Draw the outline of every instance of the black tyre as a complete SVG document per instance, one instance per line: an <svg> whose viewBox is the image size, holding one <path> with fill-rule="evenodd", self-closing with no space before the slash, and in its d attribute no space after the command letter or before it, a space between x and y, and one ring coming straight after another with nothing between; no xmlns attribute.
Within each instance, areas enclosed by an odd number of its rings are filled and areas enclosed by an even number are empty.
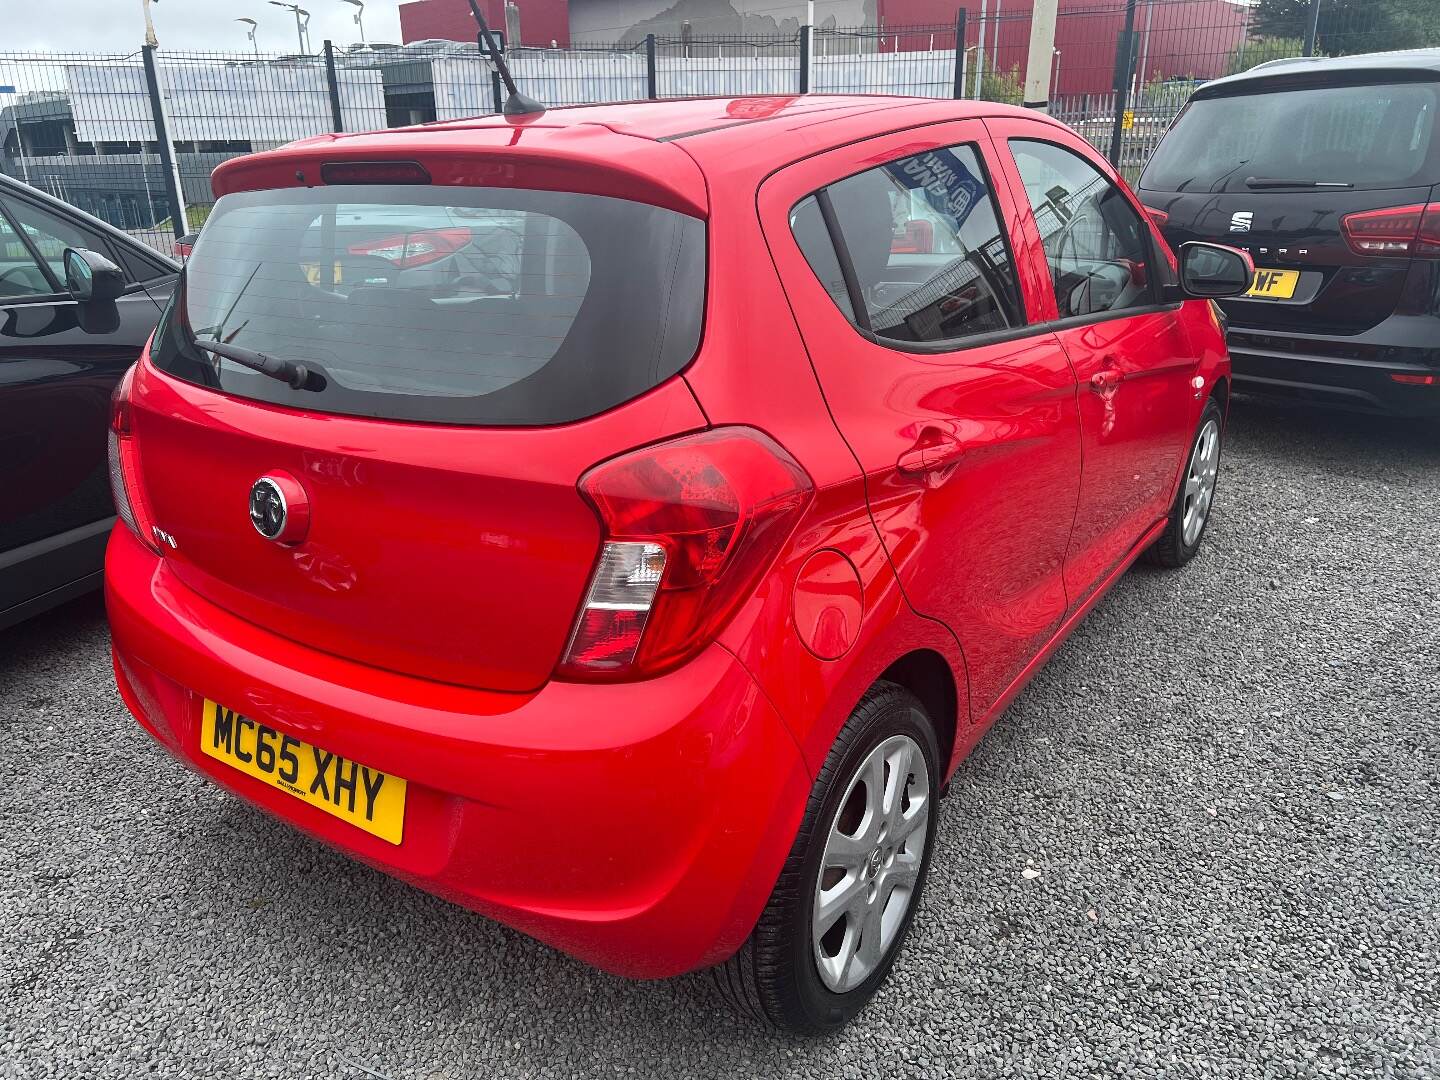
<svg viewBox="0 0 1440 1080"><path fill-rule="evenodd" d="M1198 551L1210 518L1222 445L1224 418L1218 403L1212 398L1207 402L1187 454L1184 475L1164 532L1145 553L1146 562L1175 569L1188 563Z"/></svg>
<svg viewBox="0 0 1440 1080"><path fill-rule="evenodd" d="M809 1035L837 1030L861 1010L885 978L906 937L927 876L935 828L940 767L934 726L917 698L899 685L882 682L869 689L842 729L814 785L799 832L769 900L753 932L736 955L714 970L718 986L737 1009L786 1030Z"/></svg>

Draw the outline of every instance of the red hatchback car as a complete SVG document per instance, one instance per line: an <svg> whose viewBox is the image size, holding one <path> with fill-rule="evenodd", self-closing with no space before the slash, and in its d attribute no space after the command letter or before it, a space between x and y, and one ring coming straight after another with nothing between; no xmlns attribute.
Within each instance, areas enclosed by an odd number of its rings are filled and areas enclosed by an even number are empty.
<svg viewBox="0 0 1440 1080"><path fill-rule="evenodd" d="M1173 259L1131 194L1087 144L1059 123L1003 105L912 99L813 96L620 104L311 140L224 163L213 177L218 200L148 351L117 391L110 445L120 524L108 547L107 590L119 691L142 725L179 759L236 794L363 860L615 973L658 978L712 965L736 1003L783 1027L815 1033L841 1025L868 1001L896 957L923 888L945 782L986 728L1092 605L1139 555L1176 567L1196 553L1210 512L1229 388L1227 351L1210 297L1244 291L1252 269L1241 253L1196 243Z"/></svg>

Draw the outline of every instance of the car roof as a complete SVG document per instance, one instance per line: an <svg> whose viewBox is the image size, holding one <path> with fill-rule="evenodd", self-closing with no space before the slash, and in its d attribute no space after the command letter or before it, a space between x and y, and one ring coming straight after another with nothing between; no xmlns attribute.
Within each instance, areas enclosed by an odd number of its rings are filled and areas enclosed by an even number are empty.
<svg viewBox="0 0 1440 1080"><path fill-rule="evenodd" d="M357 134L325 134L222 163L211 177L216 195L298 185L337 159L372 161L411 157L450 175L452 183L475 183L480 160L525 165L535 186L573 190L575 163L586 163L587 192L638 199L703 217L709 208L704 174L725 154L740 145L756 179L812 152L914 125L1006 114L1044 118L1032 111L990 102L874 95L810 94L672 99L551 108L533 116L508 117L493 115ZM505 184L499 174L488 183Z"/></svg>
<svg viewBox="0 0 1440 1080"><path fill-rule="evenodd" d="M525 126L573 127L580 125L601 125L621 134L664 142L686 139L742 125L763 125L765 135L777 135L822 122L856 119L917 103L933 104L936 99L883 95L839 94L799 94L663 99L550 108ZM437 129L512 127L512 122L502 116L490 115L468 120L441 122L394 130L398 133L420 133ZM953 101L956 118L993 113L998 106L988 102Z"/></svg>
<svg viewBox="0 0 1440 1080"><path fill-rule="evenodd" d="M1259 88L1268 83L1311 85L1329 80L1350 84L1369 81L1440 81L1440 47L1331 57L1296 57L1267 61L1241 73L1214 80L1197 89L1194 98L1228 95Z"/></svg>

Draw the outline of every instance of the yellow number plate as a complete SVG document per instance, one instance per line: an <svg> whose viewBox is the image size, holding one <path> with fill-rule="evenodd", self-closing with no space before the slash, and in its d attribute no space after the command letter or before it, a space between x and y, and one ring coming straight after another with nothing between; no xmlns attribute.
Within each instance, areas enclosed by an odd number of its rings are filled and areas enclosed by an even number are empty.
<svg viewBox="0 0 1440 1080"><path fill-rule="evenodd" d="M207 699L204 704L201 738L201 752L397 846L402 840L406 785L406 780L372 769L279 732Z"/></svg>
<svg viewBox="0 0 1440 1080"><path fill-rule="evenodd" d="M1299 272L1293 270L1257 269L1251 286L1245 296L1278 299L1289 299L1293 297L1299 278Z"/></svg>

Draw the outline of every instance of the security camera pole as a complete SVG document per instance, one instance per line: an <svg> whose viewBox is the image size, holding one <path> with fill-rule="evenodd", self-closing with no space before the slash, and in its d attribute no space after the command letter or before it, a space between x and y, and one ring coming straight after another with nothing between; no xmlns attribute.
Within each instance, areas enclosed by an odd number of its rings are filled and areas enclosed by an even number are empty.
<svg viewBox="0 0 1440 1080"><path fill-rule="evenodd" d="M297 32L301 55L309 55L308 32L308 24L311 14L297 4L282 2L282 0L267 0L270 4L292 12L296 20Z"/></svg>
<svg viewBox="0 0 1440 1080"><path fill-rule="evenodd" d="M361 44L367 43L363 26L363 15L364 5L363 0L341 0L357 9L353 17L358 29Z"/></svg>
<svg viewBox="0 0 1440 1080"><path fill-rule="evenodd" d="M1054 47L1058 0L1035 0L1032 17L1023 102L1024 106L1044 113L1048 113L1051 94L1051 75L1055 52Z"/></svg>
<svg viewBox="0 0 1440 1080"><path fill-rule="evenodd" d="M247 35L249 40L252 45L252 50L258 59L258 45L256 35L258 25L257 21L251 18L242 17L235 20L247 26Z"/></svg>

